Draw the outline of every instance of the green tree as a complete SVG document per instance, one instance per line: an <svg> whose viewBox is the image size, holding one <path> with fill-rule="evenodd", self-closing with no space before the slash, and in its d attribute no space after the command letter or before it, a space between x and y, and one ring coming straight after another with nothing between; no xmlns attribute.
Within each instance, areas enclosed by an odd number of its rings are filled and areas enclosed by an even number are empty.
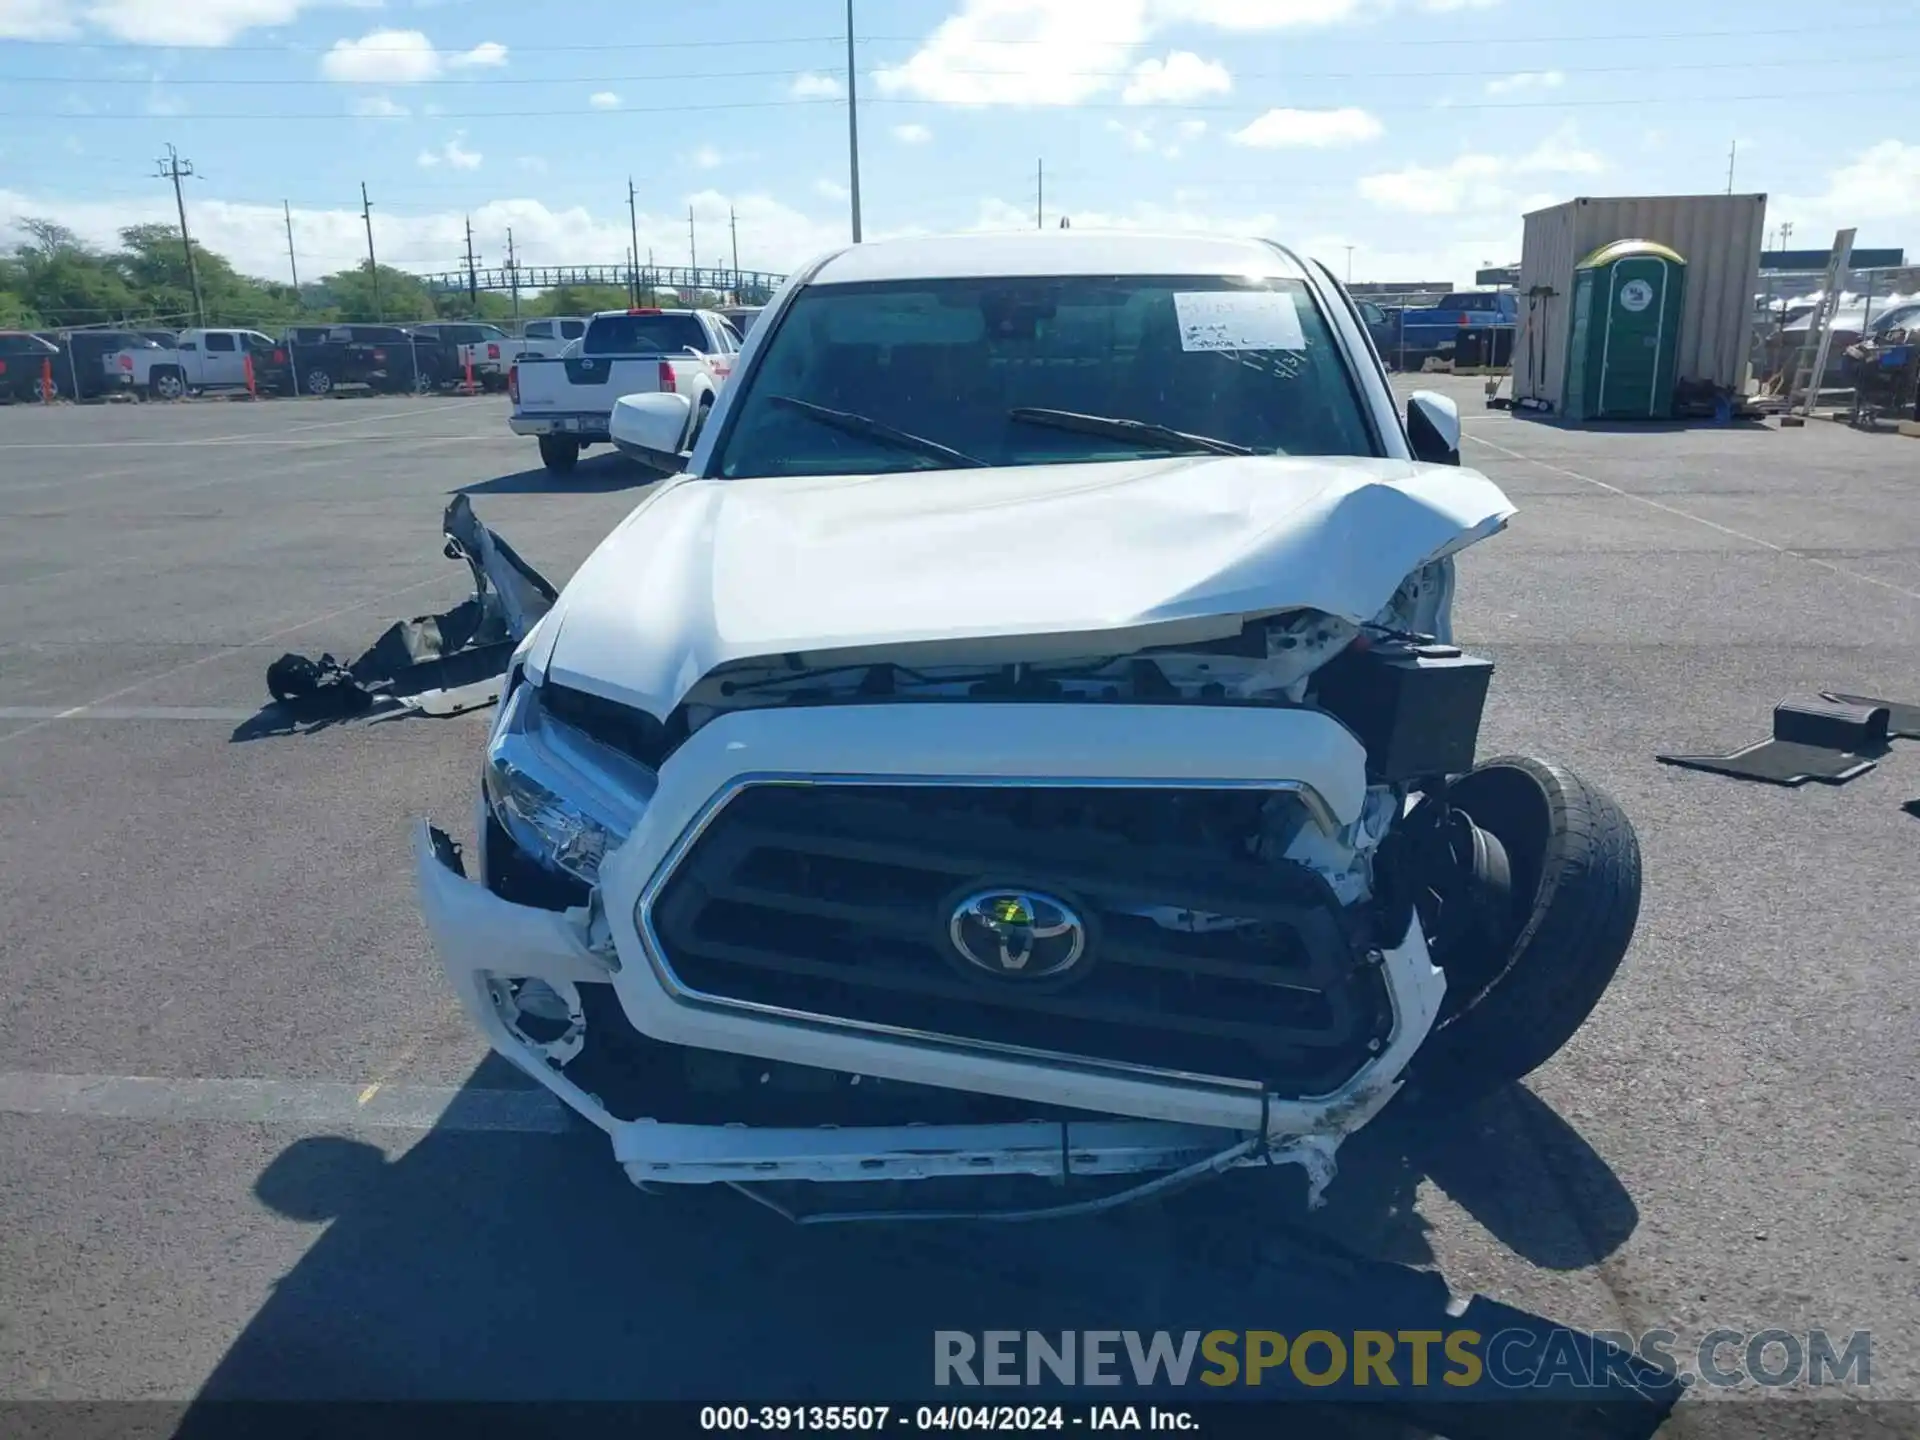
<svg viewBox="0 0 1920 1440"><path fill-rule="evenodd" d="M369 271L365 266L326 276L309 290L310 310L322 312L322 318L362 322L403 323L436 319L437 314L432 295L418 277L383 265L378 268L378 301Z"/></svg>
<svg viewBox="0 0 1920 1440"><path fill-rule="evenodd" d="M107 323L124 320L141 309L140 301L118 268L106 257L79 240L73 232L53 222L27 216L15 222L28 239L15 248L7 289L20 297L20 310L38 315L40 322L54 327Z"/></svg>
<svg viewBox="0 0 1920 1440"><path fill-rule="evenodd" d="M557 315L579 316L592 314L598 311L628 308L629 300L628 293L623 287L606 285L563 285L544 292L535 300L523 303L523 313L552 316Z"/></svg>

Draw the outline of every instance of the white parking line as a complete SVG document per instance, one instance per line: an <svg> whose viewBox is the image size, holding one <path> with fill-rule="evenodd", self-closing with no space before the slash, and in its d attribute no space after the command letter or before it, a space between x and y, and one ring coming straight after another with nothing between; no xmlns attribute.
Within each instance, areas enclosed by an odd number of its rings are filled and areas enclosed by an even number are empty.
<svg viewBox="0 0 1920 1440"><path fill-rule="evenodd" d="M472 1089L446 1086L394 1085L371 1088L344 1082L220 1078L191 1079L0 1072L0 1114L148 1121L163 1124L206 1122L291 1125L316 1128L362 1127L560 1135L575 1129L575 1121L561 1103L545 1090Z"/></svg>
<svg viewBox="0 0 1920 1440"><path fill-rule="evenodd" d="M1846 568L1692 513L1678 507L1635 493L1573 470L1518 452L1475 435L1466 435L1466 439L1495 451L1502 455L1584 483L1613 495L1705 527L1731 538L1735 538L1836 574L1886 590L1914 600L1920 600L1920 593L1889 581Z"/></svg>
<svg viewBox="0 0 1920 1440"><path fill-rule="evenodd" d="M48 725L73 718L84 718L87 713L147 685L231 655L239 651L263 645L366 607L433 586L448 584L448 576L442 573L406 586L361 600L252 638L236 646L221 646L206 654L152 674L92 700L0 735L0 745L36 732Z"/></svg>

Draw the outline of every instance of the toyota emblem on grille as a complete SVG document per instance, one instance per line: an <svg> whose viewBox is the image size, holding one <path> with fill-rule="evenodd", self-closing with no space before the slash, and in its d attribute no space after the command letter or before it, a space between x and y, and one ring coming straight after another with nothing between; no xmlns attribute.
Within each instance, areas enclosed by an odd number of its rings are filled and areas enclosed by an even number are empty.
<svg viewBox="0 0 1920 1440"><path fill-rule="evenodd" d="M1056 978L1079 963L1085 951L1087 932L1081 917L1064 901L1042 893L1004 889L977 892L960 901L949 918L949 937L954 948L966 962L989 974L1026 979Z"/></svg>

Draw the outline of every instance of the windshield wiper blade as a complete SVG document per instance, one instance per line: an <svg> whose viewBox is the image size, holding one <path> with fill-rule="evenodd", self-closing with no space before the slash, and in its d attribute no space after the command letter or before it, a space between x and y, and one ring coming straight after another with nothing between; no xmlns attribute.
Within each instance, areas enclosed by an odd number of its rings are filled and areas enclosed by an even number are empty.
<svg viewBox="0 0 1920 1440"><path fill-rule="evenodd" d="M790 409L849 434L941 460L956 466L986 468L989 463L931 439L901 430L867 416L826 407L788 395L772 395L767 403Z"/></svg>
<svg viewBox="0 0 1920 1440"><path fill-rule="evenodd" d="M1182 449L1216 454L1245 456L1259 453L1253 448L1213 437L1195 434L1140 420L1034 407L1016 407L1008 412L1010 420L1126 440L1148 441L1170 449Z"/></svg>

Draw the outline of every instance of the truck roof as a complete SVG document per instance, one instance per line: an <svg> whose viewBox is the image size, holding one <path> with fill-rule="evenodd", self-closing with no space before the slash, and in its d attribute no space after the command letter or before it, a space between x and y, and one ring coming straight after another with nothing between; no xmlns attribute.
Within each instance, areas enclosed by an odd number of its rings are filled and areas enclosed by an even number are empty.
<svg viewBox="0 0 1920 1440"><path fill-rule="evenodd" d="M830 254L811 277L809 284L836 284L891 280L1076 275L1231 275L1258 278L1305 278L1301 264L1272 241L1175 232L1109 232L1062 230L901 238L857 245Z"/></svg>
<svg viewBox="0 0 1920 1440"><path fill-rule="evenodd" d="M596 320L613 317L625 317L631 315L653 315L690 316L709 312L703 307L640 307L629 309L617 309L594 312L590 319ZM555 318L581 318L579 317L551 317Z"/></svg>

